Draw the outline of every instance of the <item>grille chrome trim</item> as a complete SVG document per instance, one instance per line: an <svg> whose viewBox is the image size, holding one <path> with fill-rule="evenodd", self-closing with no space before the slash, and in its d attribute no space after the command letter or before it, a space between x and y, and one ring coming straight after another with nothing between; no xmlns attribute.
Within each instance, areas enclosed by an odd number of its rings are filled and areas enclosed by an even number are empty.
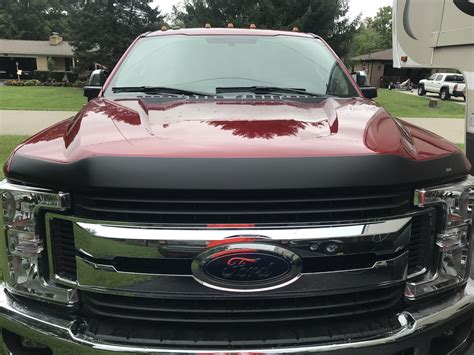
<svg viewBox="0 0 474 355"><path fill-rule="evenodd" d="M311 240L340 238L360 236L372 236L382 234L389 234L398 232L411 221L412 217L404 217L404 218L359 224L346 225L306 226L289 228L284 226L266 227L251 229L220 229L208 228L184 229L155 227L151 225L141 225L108 224L80 222L76 222L77 226L87 231L92 235L99 238L113 239L167 241L173 240L184 243L187 241L214 241L227 239L231 236L247 235L251 236L263 234L271 240Z"/></svg>
<svg viewBox="0 0 474 355"><path fill-rule="evenodd" d="M433 211L421 211L385 220L373 220L331 225L325 224L306 224L297 227L293 225L258 225L253 229L237 228L199 228L180 225L136 224L116 222L86 220L76 217L50 213L45 216L47 226L56 218L67 220L73 227L73 236L76 249L77 280L68 280L56 274L56 270L50 270L50 278L60 284L95 292L115 292L126 295L139 295L143 293L150 297L168 297L174 292L179 292L187 296L206 297L225 296L222 290L213 290L198 283L193 279L190 270L190 262L205 249L227 242L228 238L250 238L254 242L276 245L291 249L303 258L305 267L300 278L295 282L272 292L271 296L282 297L297 292L299 287L310 293L333 292L335 285L330 278L336 278L340 289L341 282L348 289L374 288L407 281L408 249L413 221L422 215ZM322 247L329 243L339 243L342 248L335 254L322 253ZM108 280L107 285L100 283L104 278ZM318 250L312 248L319 245Z"/></svg>

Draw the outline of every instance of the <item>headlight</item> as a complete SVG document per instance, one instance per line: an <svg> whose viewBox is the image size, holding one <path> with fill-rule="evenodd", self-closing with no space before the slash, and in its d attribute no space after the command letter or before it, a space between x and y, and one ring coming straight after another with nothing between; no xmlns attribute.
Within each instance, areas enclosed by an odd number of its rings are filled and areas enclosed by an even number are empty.
<svg viewBox="0 0 474 355"><path fill-rule="evenodd" d="M0 183L0 194L2 198L1 208L3 217L0 221L0 229L6 239L6 243L0 243L0 251L7 264L3 266L4 272L4 280L9 291L14 294L68 304L77 302L77 293L73 290L59 287L48 281L45 277L48 273L46 269L47 265L45 251L45 242L39 231L38 220L40 210L66 210L69 206L69 194L58 193L48 190L10 184L4 181Z"/></svg>
<svg viewBox="0 0 474 355"><path fill-rule="evenodd" d="M405 294L408 299L415 299L461 285L466 282L469 276L470 252L472 228L472 213L469 203L471 190L474 186L474 179L471 175L465 180L455 184L426 189L416 190L414 204L419 207L437 207L442 218L439 233L436 237L436 242L434 246L434 268L421 280L407 284Z"/></svg>

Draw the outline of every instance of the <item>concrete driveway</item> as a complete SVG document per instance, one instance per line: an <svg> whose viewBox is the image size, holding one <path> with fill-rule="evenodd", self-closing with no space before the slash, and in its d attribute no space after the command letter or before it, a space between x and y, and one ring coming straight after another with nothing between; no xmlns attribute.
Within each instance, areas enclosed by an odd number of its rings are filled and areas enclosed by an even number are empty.
<svg viewBox="0 0 474 355"><path fill-rule="evenodd" d="M463 144L465 140L465 119L441 118L399 118L401 119L415 125L425 129L434 133L454 143Z"/></svg>
<svg viewBox="0 0 474 355"><path fill-rule="evenodd" d="M33 111L11 110L2 110L0 113L0 135L32 135L54 124L70 117L74 116L77 112L63 111Z"/></svg>

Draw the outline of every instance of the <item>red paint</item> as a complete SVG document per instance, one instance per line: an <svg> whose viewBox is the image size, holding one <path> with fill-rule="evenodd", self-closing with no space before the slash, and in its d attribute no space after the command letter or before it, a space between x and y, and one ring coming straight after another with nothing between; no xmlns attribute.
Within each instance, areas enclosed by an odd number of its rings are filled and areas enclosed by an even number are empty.
<svg viewBox="0 0 474 355"><path fill-rule="evenodd" d="M211 241L208 242L207 247L209 248L221 245L231 244L238 243L243 243L254 242L262 239L264 238L248 237L234 237L230 238L227 238L223 240L219 240Z"/></svg>
<svg viewBox="0 0 474 355"><path fill-rule="evenodd" d="M226 229L231 228L229 229L242 228L253 228L257 225L253 224L208 224L207 227L210 228L215 228Z"/></svg>
<svg viewBox="0 0 474 355"><path fill-rule="evenodd" d="M69 163L95 156L122 156L184 158L328 157L385 154L401 156L413 160L427 160L460 152L457 147L434 134L404 122L399 124L382 108L371 101L362 98L325 100L320 103L301 103L289 101L245 101L225 100L177 101L164 104L148 104L144 101L133 99L115 101L99 98L87 104L75 117L57 124L31 138L16 150L15 154L62 163ZM313 37L304 33L241 29L194 29L151 33L147 36L221 34L261 35L270 36L281 35ZM4 169L8 171L8 161ZM466 167L470 166L466 159ZM342 65L348 75L347 69Z"/></svg>
<svg viewBox="0 0 474 355"><path fill-rule="evenodd" d="M258 251L254 249L239 249L237 250L227 250L219 252L216 253L212 255L212 259L213 259L227 255L232 254L241 253L243 253L241 254L254 253Z"/></svg>
<svg viewBox="0 0 474 355"><path fill-rule="evenodd" d="M228 267L229 266L244 265L248 263L255 263L259 260L258 259L254 259L241 257L232 257L234 258L230 258L227 262Z"/></svg>
<svg viewBox="0 0 474 355"><path fill-rule="evenodd" d="M436 135L406 123L400 128L385 110L368 100L356 98L352 99L330 99L317 104L305 104L288 101L278 102L239 102L223 100L219 101L178 101L171 104L149 105L145 111L138 100L127 100L116 102L100 99L92 101L73 119L64 121L34 136L18 149L16 154L63 163L67 163L94 156L122 156L214 158L231 158L349 156L383 154L399 155L413 160L425 160L458 152L457 147ZM409 151L415 145L415 151Z"/></svg>

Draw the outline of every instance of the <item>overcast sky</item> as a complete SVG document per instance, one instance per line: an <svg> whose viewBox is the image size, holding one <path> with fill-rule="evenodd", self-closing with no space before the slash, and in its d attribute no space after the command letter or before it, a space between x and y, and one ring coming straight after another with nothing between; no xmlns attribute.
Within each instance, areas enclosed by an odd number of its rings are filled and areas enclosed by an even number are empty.
<svg viewBox="0 0 474 355"><path fill-rule="evenodd" d="M364 17L370 17L374 16L379 8L383 6L392 5L393 0L349 0L350 8L350 16L355 18L358 14L362 13ZM154 4L159 6L159 7L163 12L168 13L171 11L173 5L176 5L182 2L184 0L153 0Z"/></svg>

